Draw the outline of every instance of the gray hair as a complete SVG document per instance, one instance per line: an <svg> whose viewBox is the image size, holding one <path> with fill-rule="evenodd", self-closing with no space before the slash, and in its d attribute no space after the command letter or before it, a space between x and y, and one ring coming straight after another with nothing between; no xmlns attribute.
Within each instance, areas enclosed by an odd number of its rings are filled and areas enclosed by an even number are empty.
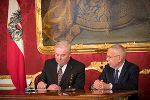
<svg viewBox="0 0 150 100"><path fill-rule="evenodd" d="M116 53L120 55L124 58L125 58L126 54L126 50L125 49L122 45L118 44L114 44L116 45L113 45L108 49L113 48L111 49L115 50Z"/></svg>
<svg viewBox="0 0 150 100"><path fill-rule="evenodd" d="M67 48L68 48L68 52L71 52L71 46L70 42L69 42L65 40L57 42L54 48L54 50L59 47L64 46Z"/></svg>

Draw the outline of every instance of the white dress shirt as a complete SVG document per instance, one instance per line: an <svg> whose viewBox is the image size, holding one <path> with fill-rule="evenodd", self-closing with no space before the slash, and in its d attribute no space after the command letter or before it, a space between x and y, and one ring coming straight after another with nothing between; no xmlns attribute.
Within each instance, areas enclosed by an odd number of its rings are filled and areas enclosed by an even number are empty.
<svg viewBox="0 0 150 100"><path fill-rule="evenodd" d="M67 64L65 64L62 68L62 73L63 75L66 69L67 65ZM60 67L60 65L58 63L57 68L57 74Z"/></svg>
<svg viewBox="0 0 150 100"><path fill-rule="evenodd" d="M123 67L124 63L123 63L118 70L119 70L118 75L118 80L121 73L121 71ZM110 83L109 82L110 86L110 89L112 89L113 85ZM117 70L116 68L115 71Z"/></svg>

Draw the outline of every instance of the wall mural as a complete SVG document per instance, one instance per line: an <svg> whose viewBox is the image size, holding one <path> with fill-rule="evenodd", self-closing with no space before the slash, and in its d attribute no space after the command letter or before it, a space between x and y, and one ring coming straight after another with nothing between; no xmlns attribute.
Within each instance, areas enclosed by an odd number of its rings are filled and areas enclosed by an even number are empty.
<svg viewBox="0 0 150 100"><path fill-rule="evenodd" d="M36 1L41 4L36 8L40 8L41 12L41 17L42 23L41 28L42 26L42 40L43 46L52 46L58 41L62 40L66 40L70 41L73 45L78 44L88 45L95 44L102 44L123 43L149 43L150 41L150 2L149 0L41 0L43 1L38 0Z"/></svg>

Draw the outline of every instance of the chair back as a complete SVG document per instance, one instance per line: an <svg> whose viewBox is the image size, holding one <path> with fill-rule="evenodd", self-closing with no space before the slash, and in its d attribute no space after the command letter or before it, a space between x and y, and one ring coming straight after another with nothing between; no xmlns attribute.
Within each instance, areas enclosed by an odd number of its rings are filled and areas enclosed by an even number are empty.
<svg viewBox="0 0 150 100"><path fill-rule="evenodd" d="M41 74L43 72L36 72L38 73L34 74L29 85L30 88L35 88L35 83L37 82L38 78Z"/></svg>

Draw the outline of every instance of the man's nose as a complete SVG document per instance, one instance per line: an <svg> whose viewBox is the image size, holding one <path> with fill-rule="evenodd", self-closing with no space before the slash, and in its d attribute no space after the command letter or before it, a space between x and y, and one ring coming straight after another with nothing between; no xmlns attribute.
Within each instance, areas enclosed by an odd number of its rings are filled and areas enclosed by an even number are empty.
<svg viewBox="0 0 150 100"><path fill-rule="evenodd" d="M60 61L61 60L61 56L59 56Z"/></svg>
<svg viewBox="0 0 150 100"><path fill-rule="evenodd" d="M108 57L106 57L106 61L108 61Z"/></svg>

